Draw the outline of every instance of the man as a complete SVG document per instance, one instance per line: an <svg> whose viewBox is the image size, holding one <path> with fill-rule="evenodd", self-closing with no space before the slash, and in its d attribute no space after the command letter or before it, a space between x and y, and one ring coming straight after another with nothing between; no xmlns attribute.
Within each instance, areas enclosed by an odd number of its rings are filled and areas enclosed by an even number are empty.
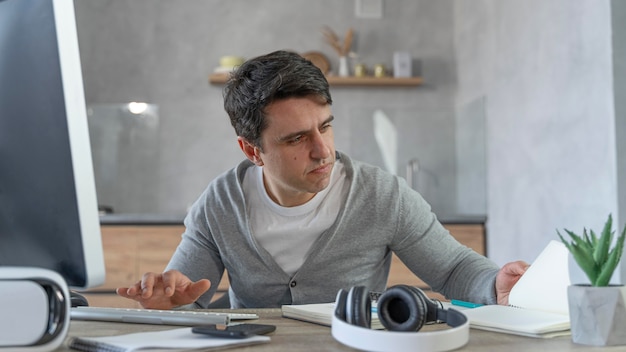
<svg viewBox="0 0 626 352"><path fill-rule="evenodd" d="M378 168L355 161L335 150L332 123L331 98L327 81L319 69L295 53L279 51L247 61L233 74L224 91L225 106L238 137L237 141L247 159L212 182L189 211L182 240L164 273L148 273L131 287L118 288L119 295L136 300L145 308L168 309L189 304L200 308L209 305L226 268L230 283L229 295L231 307L278 307L283 304L302 304L333 301L339 289L363 285L374 291L384 291L393 251L414 272L434 289L447 297L476 302L508 304L508 292L528 266L522 262L509 263L500 270L494 263L458 243L438 221L423 198L401 179Z"/></svg>

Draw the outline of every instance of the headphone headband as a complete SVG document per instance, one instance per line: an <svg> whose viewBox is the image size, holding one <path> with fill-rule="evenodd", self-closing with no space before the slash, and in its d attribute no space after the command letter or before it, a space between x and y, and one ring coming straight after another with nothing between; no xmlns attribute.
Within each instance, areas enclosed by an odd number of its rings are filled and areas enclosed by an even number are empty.
<svg viewBox="0 0 626 352"><path fill-rule="evenodd" d="M337 295L336 306L332 319L331 333L336 340L350 347L362 350L385 352L408 351L417 352L446 351L456 349L465 345L469 339L469 322L467 318L462 312L452 309L443 309L433 302L419 289L406 286L401 286L392 287L380 296L378 308L378 312L381 322L389 330L373 330L369 328L369 320L365 325L358 317L365 308L369 311L371 302L363 299L365 287L360 286L351 288L349 292L341 289ZM437 320L442 321L452 328L442 330L423 332L417 332L424 322ZM412 320L416 320L410 327L406 326L404 318L408 315L421 317ZM410 295L404 295L405 289ZM393 300L403 301L397 303Z"/></svg>
<svg viewBox="0 0 626 352"><path fill-rule="evenodd" d="M448 310L448 314L453 312L464 317L465 322L458 326L450 329L427 332L405 332L378 330L374 330L349 324L333 315L332 319L331 334L338 341L343 344L356 349L381 352L398 352L407 351L418 352L445 351L457 349L465 345L469 339L469 324L466 317L460 312L453 310Z"/></svg>

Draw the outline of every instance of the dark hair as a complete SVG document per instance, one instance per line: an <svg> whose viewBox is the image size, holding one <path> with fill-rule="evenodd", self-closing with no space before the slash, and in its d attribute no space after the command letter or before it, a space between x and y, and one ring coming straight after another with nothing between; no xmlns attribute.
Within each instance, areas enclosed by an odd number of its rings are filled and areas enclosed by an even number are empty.
<svg viewBox="0 0 626 352"><path fill-rule="evenodd" d="M248 60L232 73L224 89L224 107L229 116L236 133L250 142L261 148L261 132L266 128L265 115L265 109L272 101L294 97L315 96L327 104L333 104L327 80L321 70L299 54L286 51L276 51L271 53Z"/></svg>

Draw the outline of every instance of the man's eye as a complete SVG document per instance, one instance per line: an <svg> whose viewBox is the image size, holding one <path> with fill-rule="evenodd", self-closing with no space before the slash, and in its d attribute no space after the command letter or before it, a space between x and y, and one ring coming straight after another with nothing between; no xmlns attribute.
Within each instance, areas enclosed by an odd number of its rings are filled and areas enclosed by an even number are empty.
<svg viewBox="0 0 626 352"><path fill-rule="evenodd" d="M331 128L332 126L331 124L328 124L321 126L320 131L323 132L324 132Z"/></svg>
<svg viewBox="0 0 626 352"><path fill-rule="evenodd" d="M293 144L300 142L302 140L302 136L297 136L293 138L289 141L292 145Z"/></svg>

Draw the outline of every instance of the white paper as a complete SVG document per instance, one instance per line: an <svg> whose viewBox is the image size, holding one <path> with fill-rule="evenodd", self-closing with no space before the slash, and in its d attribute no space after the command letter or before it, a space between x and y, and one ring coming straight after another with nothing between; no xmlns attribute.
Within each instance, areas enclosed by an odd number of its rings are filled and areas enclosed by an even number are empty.
<svg viewBox="0 0 626 352"><path fill-rule="evenodd" d="M562 314L569 315L567 292L567 288L570 284L568 265L568 260L569 252L563 243L552 240L540 254L512 289L509 296L509 304L518 307Z"/></svg>
<svg viewBox="0 0 626 352"><path fill-rule="evenodd" d="M243 345L261 343L270 341L270 337L266 336L254 336L242 339L223 338L219 338L207 335L193 333L190 327L162 331L144 332L116 336L96 337L83 337L77 338L84 342L93 344L91 351L98 351L98 344L118 347L123 349L128 352L141 350L158 349L165 349L186 350L204 348L223 347L231 345Z"/></svg>

